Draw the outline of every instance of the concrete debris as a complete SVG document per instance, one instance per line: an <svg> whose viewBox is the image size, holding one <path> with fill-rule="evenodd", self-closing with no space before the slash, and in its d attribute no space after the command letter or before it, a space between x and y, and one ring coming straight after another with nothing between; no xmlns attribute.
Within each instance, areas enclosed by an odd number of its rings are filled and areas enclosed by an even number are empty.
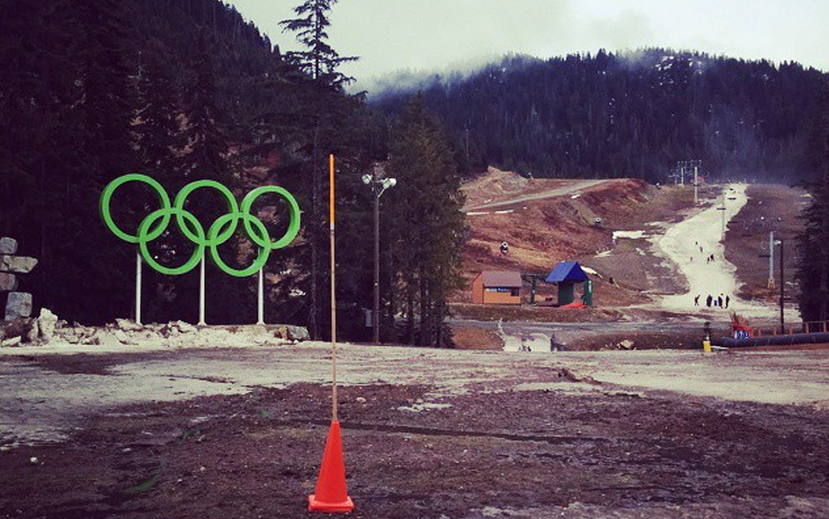
<svg viewBox="0 0 829 519"><path fill-rule="evenodd" d="M623 340L619 343L620 348L627 350L635 349L635 345L634 341L627 339Z"/></svg>
<svg viewBox="0 0 829 519"><path fill-rule="evenodd" d="M115 326L120 330L128 332L142 330L143 326L129 319L117 318L115 321Z"/></svg>
<svg viewBox="0 0 829 519"><path fill-rule="evenodd" d="M49 310L45 308L41 308L39 316L37 319L37 323L41 340L48 342L53 338L56 328L58 320L57 316Z"/></svg>

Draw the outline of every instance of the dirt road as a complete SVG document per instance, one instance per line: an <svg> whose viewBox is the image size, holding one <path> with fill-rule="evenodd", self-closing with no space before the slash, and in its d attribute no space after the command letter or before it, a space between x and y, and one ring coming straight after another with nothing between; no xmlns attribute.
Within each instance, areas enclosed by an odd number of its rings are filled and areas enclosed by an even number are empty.
<svg viewBox="0 0 829 519"><path fill-rule="evenodd" d="M464 207L462 211L466 212L514 205L525 202L557 197L574 194L582 190L613 181L606 179L594 180L574 181L567 186L555 189L547 190L542 192L524 195L505 200L483 204L472 207Z"/></svg>
<svg viewBox="0 0 829 519"><path fill-rule="evenodd" d="M341 412L350 493L357 505L353 518L474 518L495 517L656 518L825 517L829 496L829 381L825 376L829 363L827 352L713 355L675 351L521 354L346 346L341 354ZM0 401L4 452L0 458L0 517L55 518L240 518L305 516L305 495L313 490L329 418L328 351L325 344L304 344L296 347L160 350L91 354L88 346L57 356L46 350L3 350Z"/></svg>

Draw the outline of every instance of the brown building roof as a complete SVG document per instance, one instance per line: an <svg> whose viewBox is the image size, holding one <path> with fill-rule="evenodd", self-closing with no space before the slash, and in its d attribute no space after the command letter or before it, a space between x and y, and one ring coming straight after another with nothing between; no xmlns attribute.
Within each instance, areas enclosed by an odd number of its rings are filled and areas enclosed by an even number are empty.
<svg viewBox="0 0 829 519"><path fill-rule="evenodd" d="M482 271L483 281L483 286L488 287L521 288L522 282L520 272L516 271Z"/></svg>

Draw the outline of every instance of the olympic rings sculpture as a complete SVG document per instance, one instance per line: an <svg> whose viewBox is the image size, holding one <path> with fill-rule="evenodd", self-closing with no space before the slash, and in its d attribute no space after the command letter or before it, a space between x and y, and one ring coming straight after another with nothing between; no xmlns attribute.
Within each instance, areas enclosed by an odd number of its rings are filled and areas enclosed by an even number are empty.
<svg viewBox="0 0 829 519"><path fill-rule="evenodd" d="M228 187L212 180L200 180L189 183L180 190L171 205L169 196L159 182L143 174L132 173L116 178L105 187L99 201L99 209L104 223L115 236L129 243L137 243L144 261L154 270L167 275L180 275L189 272L199 264L205 252L205 248L209 247L212 260L219 269L232 276L245 277L256 273L266 262L271 251L285 247L297 236L300 226L300 209L294 197L284 188L276 186L264 186L253 189L245 196L240 206ZM129 182L140 182L149 186L156 194L161 207L145 216L138 227L137 234L132 235L122 230L113 220L110 209L111 199L117 188ZM149 252L148 244L163 234L168 227L173 216L182 235L192 242L196 247L189 259L179 267L168 267L160 264ZM280 239L272 241L266 228L260 219L249 213L257 198L266 193L278 194L288 202L290 218L288 229ZM227 213L217 218L205 232L204 227L195 216L184 208L188 195L201 188L215 189L224 197L227 203ZM241 219L247 235L259 248L258 256L249 267L242 269L231 268L220 256L217 247L228 241L236 230Z"/></svg>

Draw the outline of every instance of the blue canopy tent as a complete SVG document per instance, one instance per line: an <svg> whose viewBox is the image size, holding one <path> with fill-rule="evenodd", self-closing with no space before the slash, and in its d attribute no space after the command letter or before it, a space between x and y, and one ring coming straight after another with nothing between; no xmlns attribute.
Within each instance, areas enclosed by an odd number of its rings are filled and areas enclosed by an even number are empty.
<svg viewBox="0 0 829 519"><path fill-rule="evenodd" d="M561 262L554 268L545 280L548 283L558 283L558 305L564 305L574 302L574 287L575 283L589 282L589 278L577 262ZM592 307L592 297L591 290L585 289L585 304Z"/></svg>

